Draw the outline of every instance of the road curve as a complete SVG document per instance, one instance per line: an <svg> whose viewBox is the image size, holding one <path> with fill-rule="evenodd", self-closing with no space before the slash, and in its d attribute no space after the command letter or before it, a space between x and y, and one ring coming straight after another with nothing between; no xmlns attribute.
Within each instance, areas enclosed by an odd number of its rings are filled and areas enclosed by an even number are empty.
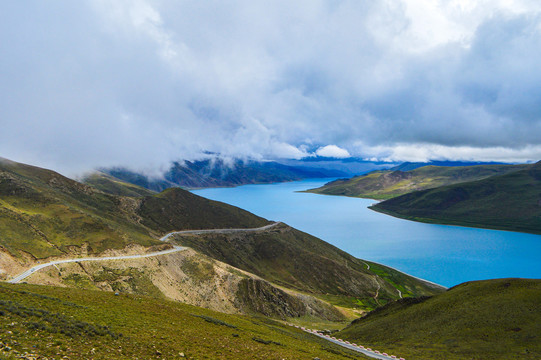
<svg viewBox="0 0 541 360"><path fill-rule="evenodd" d="M389 355L369 348L367 348L354 344L352 344L343 340L334 338L328 335L325 335L314 330L307 329L296 325L288 324L304 331L319 337L343 347L359 352L369 357L381 360L406 360L393 355Z"/></svg>
<svg viewBox="0 0 541 360"><path fill-rule="evenodd" d="M88 261L118 260L127 259L145 258L173 253L185 250L187 247L176 246L172 249L145 254L139 255L131 255L107 257L98 257L78 258L52 261L47 263L37 265L31 268L11 279L6 282L11 283L18 283L34 273L46 267L64 263ZM195 230L173 231L160 238L161 241L167 241L171 236L179 234L195 234L220 233L230 233L247 232L264 231L277 225L281 222L274 222L274 223L258 228L234 229L217 229Z"/></svg>
<svg viewBox="0 0 541 360"><path fill-rule="evenodd" d="M46 263L37 265L33 267L6 282L10 283L17 283L23 280L32 274L46 267L64 263L88 261L120 260L125 259L130 259L151 257L173 253L188 249L185 247L175 246L174 248L162 251L145 254L137 255L114 256L110 257L97 257L79 258L60 260L53 261Z"/></svg>
<svg viewBox="0 0 541 360"><path fill-rule="evenodd" d="M256 228L247 228L225 229L214 229L194 230L190 230L176 231L169 233L160 239L162 241L166 241L170 237L176 235L189 234L194 235L198 235L212 233L224 233L222 234L230 233L253 232L262 231L267 230L281 223L282 222L275 222L273 223L262 227Z"/></svg>

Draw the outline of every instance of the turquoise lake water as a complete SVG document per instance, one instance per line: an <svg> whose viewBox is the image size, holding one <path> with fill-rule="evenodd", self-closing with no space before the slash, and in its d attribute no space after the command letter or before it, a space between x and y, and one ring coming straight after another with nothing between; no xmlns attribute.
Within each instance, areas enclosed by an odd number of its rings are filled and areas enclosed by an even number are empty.
<svg viewBox="0 0 541 360"><path fill-rule="evenodd" d="M466 281L508 277L541 278L541 235L420 223L399 219L372 211L366 208L376 200L321 195L296 192L322 185L332 179L311 179L303 181L264 185L248 185L232 188L218 188L198 190L192 192L210 199L221 201L240 207L270 220L281 221L320 238L359 258L384 264L421 278L449 287Z"/></svg>

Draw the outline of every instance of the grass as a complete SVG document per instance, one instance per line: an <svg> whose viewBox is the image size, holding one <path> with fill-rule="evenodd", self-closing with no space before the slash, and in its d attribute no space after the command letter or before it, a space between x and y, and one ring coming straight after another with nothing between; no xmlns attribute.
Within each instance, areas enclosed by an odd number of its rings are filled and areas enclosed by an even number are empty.
<svg viewBox="0 0 541 360"><path fill-rule="evenodd" d="M486 179L415 192L379 203L371 207L374 210L398 217L417 221L517 231L541 234L541 178L539 171L541 164L537 163L525 169L504 175L491 177Z"/></svg>
<svg viewBox="0 0 541 360"><path fill-rule="evenodd" d="M374 311L363 318L355 321L348 327L335 336L390 353L396 353L406 358L427 359L541 359L541 280L515 279L499 279L493 280L464 283L436 296L420 299L404 299Z"/></svg>
<svg viewBox="0 0 541 360"><path fill-rule="evenodd" d="M156 194L153 191L115 178L102 172L95 172L83 178L82 182L108 194L137 197L142 196L150 196Z"/></svg>
<svg viewBox="0 0 541 360"><path fill-rule="evenodd" d="M18 285L0 284L0 326L3 344L11 349L1 348L0 353L3 358L15 358L27 352L51 358L82 358L105 359L118 358L141 359L163 358L172 359L182 358L191 359L301 359L357 359L365 357L293 328L268 319L245 316L227 315L180 303L140 296L123 295L117 296L107 292L22 284Z"/></svg>
<svg viewBox="0 0 541 360"><path fill-rule="evenodd" d="M347 179L342 179L331 182L319 188L307 190L314 193L368 198L382 200L390 199L410 192L459 183L473 181L526 169L529 165L476 165L472 166L459 166L455 167L437 166L426 166L407 171L375 171L368 174Z"/></svg>

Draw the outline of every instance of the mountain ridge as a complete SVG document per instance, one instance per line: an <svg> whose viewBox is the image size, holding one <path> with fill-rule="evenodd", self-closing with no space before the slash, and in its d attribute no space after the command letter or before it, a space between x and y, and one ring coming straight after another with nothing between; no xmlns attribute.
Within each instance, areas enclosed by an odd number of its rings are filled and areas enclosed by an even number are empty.
<svg viewBox="0 0 541 360"><path fill-rule="evenodd" d="M413 192L381 202L370 207L373 210L381 212L394 216L416 221L457 225L526 232L541 234L541 161L520 170L471 182L467 182L430 189Z"/></svg>
<svg viewBox="0 0 541 360"><path fill-rule="evenodd" d="M479 180L493 176L500 175L524 169L531 165L484 165L462 166L436 166L432 165L410 168L411 163L388 170L382 171L376 171L349 179L340 179L326 184L320 188L307 190L308 192L331 195L371 198L379 200L385 200L411 192L469 181Z"/></svg>

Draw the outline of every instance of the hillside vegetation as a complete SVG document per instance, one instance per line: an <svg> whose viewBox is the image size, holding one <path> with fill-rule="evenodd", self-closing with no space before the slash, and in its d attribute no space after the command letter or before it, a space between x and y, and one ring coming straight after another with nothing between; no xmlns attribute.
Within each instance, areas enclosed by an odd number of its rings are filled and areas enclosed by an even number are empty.
<svg viewBox="0 0 541 360"><path fill-rule="evenodd" d="M0 284L0 327L2 334L0 345L0 358L5 359L33 358L106 359L305 359L356 359L365 358L358 354L296 329L268 319L234 315L228 315L181 303L141 296L125 295L115 296L113 293L46 286Z"/></svg>
<svg viewBox="0 0 541 360"><path fill-rule="evenodd" d="M499 176L495 176L481 180L410 193L373 205L371 209L402 218L419 221L526 232L541 234L541 162L528 166L524 169Z"/></svg>
<svg viewBox="0 0 541 360"><path fill-rule="evenodd" d="M94 254L113 249L121 249L130 244L149 246L159 244L158 237L172 230L230 227L238 228L260 226L268 224L266 220L233 206L205 199L178 188L170 189L161 194L141 196L116 196L67 178L53 171L0 159L0 247L16 258L39 259L81 252ZM136 191L140 195L145 195L144 191L116 182L118 192Z"/></svg>
<svg viewBox="0 0 541 360"><path fill-rule="evenodd" d="M377 199L388 199L411 192L421 190L459 183L478 180L497 175L501 175L512 172L525 169L529 165L476 165L474 166L425 166L406 171L397 170L375 171L368 174L347 179L341 179L326 184L320 188L307 190L308 192L331 195L336 195ZM408 169L407 165L402 169Z"/></svg>
<svg viewBox="0 0 541 360"><path fill-rule="evenodd" d="M83 177L82 182L95 188L103 192L114 195L138 197L139 196L151 196L155 194L155 192L140 186L120 180L102 172L94 172Z"/></svg>
<svg viewBox="0 0 541 360"><path fill-rule="evenodd" d="M192 236L179 236L175 238L178 243L194 249L208 256L259 276L278 285L316 296L338 305L365 310L371 310L392 300L399 299L399 289L403 296L413 296L430 295L441 292L443 288L416 279L384 266L360 260L319 239L290 227L283 223L267 231L262 232L238 234L211 234Z"/></svg>
<svg viewBox="0 0 541 360"><path fill-rule="evenodd" d="M500 279L465 283L452 288L442 294L423 299L405 299L378 309L355 321L344 330L334 336L391 353L398 353L406 358L419 359L480 359L541 359L541 280L515 279Z"/></svg>

